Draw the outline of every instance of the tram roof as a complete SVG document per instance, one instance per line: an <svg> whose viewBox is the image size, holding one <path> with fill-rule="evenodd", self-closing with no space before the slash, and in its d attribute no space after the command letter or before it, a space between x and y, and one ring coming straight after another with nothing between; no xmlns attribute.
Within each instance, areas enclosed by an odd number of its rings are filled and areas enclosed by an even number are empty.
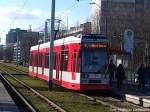
<svg viewBox="0 0 150 112"><path fill-rule="evenodd" d="M80 36L70 36L68 37L59 39L54 41L54 45L57 46L65 44L76 43L81 43L81 39ZM33 50L38 50L38 48L39 46L41 50L41 48L45 48L49 47L50 43L51 42L47 42L39 45L33 46L32 46L30 50L32 51Z"/></svg>
<svg viewBox="0 0 150 112"><path fill-rule="evenodd" d="M104 42L108 42L107 38L103 35L97 34L95 34L83 35L80 34L76 36L71 36L55 40L54 43L55 46L64 45L64 44L77 43L81 43L81 41L86 42L90 42L91 40L91 37L95 37L93 38L92 39L94 39L95 42L99 40L99 41ZM41 44L40 45L32 46L30 50L32 51L33 50L38 50L38 46L40 49L44 48L48 48L50 45L50 43L48 42Z"/></svg>

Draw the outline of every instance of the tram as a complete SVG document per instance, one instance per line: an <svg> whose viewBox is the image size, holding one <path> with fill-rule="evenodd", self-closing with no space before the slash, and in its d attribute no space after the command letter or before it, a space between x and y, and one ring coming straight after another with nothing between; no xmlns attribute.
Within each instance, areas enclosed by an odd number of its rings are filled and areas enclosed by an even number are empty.
<svg viewBox="0 0 150 112"><path fill-rule="evenodd" d="M53 71L52 82L55 84L68 89L77 90L105 90L111 87L109 85L109 80L107 76L106 78L105 72L105 68L108 61L108 40L105 36L101 35L91 34L89 35L85 35L71 36L55 40L54 43L54 60ZM30 52L29 74L30 76L37 77L44 80L48 81L49 77L49 42L34 46L31 47Z"/></svg>

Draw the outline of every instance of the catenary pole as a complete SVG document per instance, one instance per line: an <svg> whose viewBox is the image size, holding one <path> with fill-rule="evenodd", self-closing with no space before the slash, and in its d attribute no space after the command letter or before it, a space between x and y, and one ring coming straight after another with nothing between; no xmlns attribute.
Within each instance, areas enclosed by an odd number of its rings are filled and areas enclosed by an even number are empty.
<svg viewBox="0 0 150 112"><path fill-rule="evenodd" d="M53 54L54 40L55 32L54 28L55 18L55 0L52 0L51 16L51 33L50 42L49 57L49 79L48 84L49 82L48 86L49 84L49 89L52 89L52 83L53 69Z"/></svg>
<svg viewBox="0 0 150 112"><path fill-rule="evenodd" d="M47 28L48 23L49 22L45 21L45 33L44 37L44 41L45 43L48 38L48 28L47 30L48 26Z"/></svg>

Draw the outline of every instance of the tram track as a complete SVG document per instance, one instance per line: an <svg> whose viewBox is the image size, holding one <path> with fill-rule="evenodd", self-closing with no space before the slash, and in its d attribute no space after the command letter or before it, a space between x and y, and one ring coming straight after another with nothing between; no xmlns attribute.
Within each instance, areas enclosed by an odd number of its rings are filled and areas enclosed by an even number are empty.
<svg viewBox="0 0 150 112"><path fill-rule="evenodd" d="M94 101L103 105L111 108L110 110L115 112L116 111L123 112L121 111L125 112L132 111L136 111L138 108L138 111L144 109L146 109L137 105L135 105L131 103L129 103L124 100L116 98L110 97L112 96L107 97L103 97L96 95L92 95L81 93L78 94L89 99L90 100ZM24 83L25 82L19 80L12 75L8 73L10 77L11 77L18 82L29 89L30 91L30 89L34 91L31 91L36 93L34 94L41 94L39 93L38 92L34 90L30 87ZM8 69L14 69L14 68L8 67ZM42 96L45 100L46 100L44 96ZM15 67L15 70L18 71L20 70L17 70ZM54 106L56 109L57 107L56 105L56 107ZM63 111L65 112L65 110ZM62 110L61 112L63 112ZM5 66L6 68L6 65Z"/></svg>
<svg viewBox="0 0 150 112"><path fill-rule="evenodd" d="M8 92L11 96L13 100L14 100L18 107L20 112L26 112L24 111L32 112L36 112L36 110L22 95L8 82L10 81L7 81L5 77L1 74L0 75L0 79L4 85Z"/></svg>
<svg viewBox="0 0 150 112"><path fill-rule="evenodd" d="M16 81L24 87L28 89L25 90L31 91L30 92L34 94L32 95L35 95L41 99L39 100L42 100L46 102L49 106L49 107L51 110L49 111L60 112L67 112L67 111L63 109L63 108L59 106L49 99L41 94L37 91L30 87L22 81L19 80L9 73L3 70L3 72L2 70L3 74L7 75ZM4 80L2 81L5 81L6 84L7 79L6 78L2 76ZM35 110L31 112L37 112ZM9 66L8 68L10 69ZM17 69L16 70L17 72ZM28 104L29 106L29 103ZM30 106L31 108L31 105Z"/></svg>
<svg viewBox="0 0 150 112"><path fill-rule="evenodd" d="M19 80L12 75L11 75L7 73L8 75L18 82L29 90L31 91L41 99L43 100L48 104L55 110L58 112L66 112L66 110L65 110L50 100L41 94L37 91L30 87L22 81Z"/></svg>
<svg viewBox="0 0 150 112"><path fill-rule="evenodd" d="M27 71L21 69L17 69L16 67L4 64L5 63L0 63L2 65L11 70L14 69L12 70L20 73L23 74L27 74ZM11 74L13 74L12 72Z"/></svg>
<svg viewBox="0 0 150 112"><path fill-rule="evenodd" d="M142 112L140 111L145 112L149 112L150 110L146 108L133 104L128 102L123 99L115 98L110 96L108 97L94 96L92 94L92 96L85 94L80 93L80 95L85 97L89 99L90 100L92 100L103 105L111 108L110 110L114 112L117 112L115 111L120 112Z"/></svg>

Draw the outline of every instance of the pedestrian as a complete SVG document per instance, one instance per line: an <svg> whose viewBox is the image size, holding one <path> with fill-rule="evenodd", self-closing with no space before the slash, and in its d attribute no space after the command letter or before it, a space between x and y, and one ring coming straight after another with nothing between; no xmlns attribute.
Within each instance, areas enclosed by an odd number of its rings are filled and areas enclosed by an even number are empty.
<svg viewBox="0 0 150 112"><path fill-rule="evenodd" d="M114 74L116 70L116 66L113 64L113 60L110 60L110 62L107 67L106 72L107 73L109 74L109 82L110 86L112 86L112 82L114 79Z"/></svg>
<svg viewBox="0 0 150 112"><path fill-rule="evenodd" d="M137 72L138 76L139 83L138 88L141 89L141 88L144 89L145 87L145 82L146 68L145 69L144 64L141 64Z"/></svg>
<svg viewBox="0 0 150 112"><path fill-rule="evenodd" d="M121 89L123 80L125 79L125 71L122 64L119 64L119 65L116 70L116 74L117 84L117 88Z"/></svg>

